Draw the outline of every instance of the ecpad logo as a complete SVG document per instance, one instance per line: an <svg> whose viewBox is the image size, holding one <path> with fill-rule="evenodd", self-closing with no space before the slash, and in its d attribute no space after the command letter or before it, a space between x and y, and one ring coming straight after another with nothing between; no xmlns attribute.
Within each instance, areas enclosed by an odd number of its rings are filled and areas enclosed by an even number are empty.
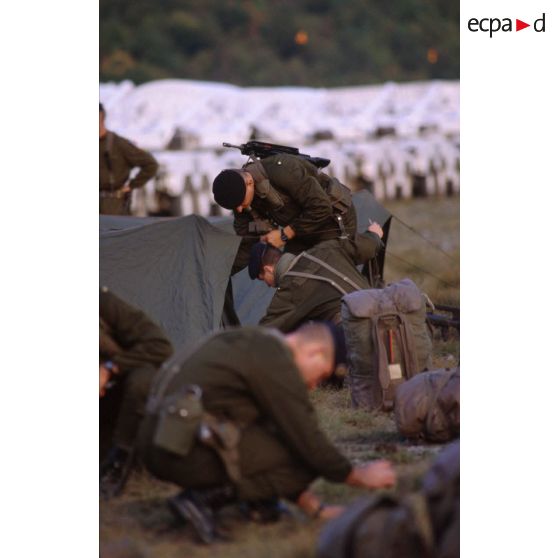
<svg viewBox="0 0 558 558"><path fill-rule="evenodd" d="M482 18L484 19L471 18L468 22L468 27L469 31L476 32L481 31L490 33L490 37L491 39L493 34L499 31L508 32L513 31L511 18L505 18L501 19L497 18ZM543 13L541 18L535 20L533 26L534 32L545 32L545 13ZM519 31L531 26L532 25L519 19L515 19L515 31Z"/></svg>

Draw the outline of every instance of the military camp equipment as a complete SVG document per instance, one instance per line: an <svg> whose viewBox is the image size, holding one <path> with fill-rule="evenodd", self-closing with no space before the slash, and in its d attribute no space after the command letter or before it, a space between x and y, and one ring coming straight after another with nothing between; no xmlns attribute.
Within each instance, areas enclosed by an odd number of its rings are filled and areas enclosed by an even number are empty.
<svg viewBox="0 0 558 558"><path fill-rule="evenodd" d="M181 456L187 455L196 441L201 424L203 412L203 408L201 400L201 389L195 385L186 385L181 390L166 397L160 405L158 421L154 436L153 444L171 453Z"/></svg>
<svg viewBox="0 0 558 558"><path fill-rule="evenodd" d="M452 306L436 304L432 309L432 311L427 313L427 321L430 326L439 328L441 331L442 338L445 342L449 339L450 329L452 328L459 332L460 328L460 308Z"/></svg>
<svg viewBox="0 0 558 558"><path fill-rule="evenodd" d="M267 157L279 154L285 154L294 155L309 161L318 168L324 168L329 165L330 160L322 157L313 157L306 154L300 153L298 148L259 141L250 141L239 146L223 142L223 147L239 149L241 153L255 159L263 159Z"/></svg>
<svg viewBox="0 0 558 558"><path fill-rule="evenodd" d="M233 217L215 217L208 220L196 215L177 218L103 216L99 218L100 230L100 280L142 309L159 324L176 347L195 344L206 334L219 328L221 322L248 325L256 325L264 315L275 292L260 281L251 281L246 268L232 277L234 297L230 297L224 311L225 295L233 262L241 241L240 237L234 234ZM363 232L367 229L369 217L384 226L383 240L386 245L390 214L368 191L361 191L352 196L358 216L358 231ZM375 259L378 277L382 276L385 252L381 251Z"/></svg>
<svg viewBox="0 0 558 558"><path fill-rule="evenodd" d="M435 558L459 558L460 552L460 442L456 441L444 448L438 456L424 478L422 485L422 493L426 499L430 516L435 543Z"/></svg>
<svg viewBox="0 0 558 558"><path fill-rule="evenodd" d="M317 558L459 558L459 541L460 535L459 520L460 488L459 441L443 449L423 479L422 487L419 492L401 495L379 494L363 498L351 504L343 514L326 524L319 536L317 547Z"/></svg>
<svg viewBox="0 0 558 558"><path fill-rule="evenodd" d="M397 385L429 367L431 358L432 343L425 323L426 309L425 298L416 285L409 279L404 279L383 289L372 289L357 291L344 296L342 300L341 315L347 343L349 374L348 378L353 406L371 409L380 409L388 411L393 408L394 392Z"/></svg>
<svg viewBox="0 0 558 558"><path fill-rule="evenodd" d="M421 374L398 386L395 397L395 418L399 432L404 436L414 440L424 440L432 442L446 442L459 436L460 428L460 369L459 367L429 371Z"/></svg>
<svg viewBox="0 0 558 558"><path fill-rule="evenodd" d="M362 498L350 506L342 515L328 523L318 537L317 558L433 558L433 536L426 502L421 495L410 495L406 497L384 494L378 494L371 497Z"/></svg>

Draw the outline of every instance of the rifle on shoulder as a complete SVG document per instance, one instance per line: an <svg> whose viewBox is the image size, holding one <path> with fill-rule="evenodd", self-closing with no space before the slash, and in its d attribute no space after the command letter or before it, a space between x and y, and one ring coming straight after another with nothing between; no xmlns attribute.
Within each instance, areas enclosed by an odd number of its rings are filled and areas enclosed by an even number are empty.
<svg viewBox="0 0 558 558"><path fill-rule="evenodd" d="M298 148L258 141L250 141L239 146L224 142L222 146L229 148L234 148L239 149L241 153L255 159L261 159L283 153L299 157L308 161L321 170L330 164L330 159L319 157L313 157L307 154L300 153Z"/></svg>

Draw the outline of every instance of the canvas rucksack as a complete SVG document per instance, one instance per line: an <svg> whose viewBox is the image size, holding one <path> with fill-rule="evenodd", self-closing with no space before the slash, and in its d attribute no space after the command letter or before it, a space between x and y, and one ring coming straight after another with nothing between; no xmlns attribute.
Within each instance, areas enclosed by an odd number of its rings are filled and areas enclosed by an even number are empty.
<svg viewBox="0 0 558 558"><path fill-rule="evenodd" d="M428 368L431 363L432 342L426 326L426 306L425 297L410 279L404 279L383 289L371 289L354 292L343 297L341 313L347 348L349 374L348 379L353 406L372 409L393 410L395 388L405 380Z"/></svg>
<svg viewBox="0 0 558 558"><path fill-rule="evenodd" d="M328 523L320 534L318 541L317 558L433 558L433 536L426 502L420 494L409 495L405 497L383 494L378 494L370 497L365 497L352 504L342 515Z"/></svg>
<svg viewBox="0 0 558 558"><path fill-rule="evenodd" d="M403 436L416 440L424 440L432 442L447 442L459 436L460 428L460 369L456 368L441 369L425 372L400 385L396 390L395 405L395 419L399 431Z"/></svg>
<svg viewBox="0 0 558 558"><path fill-rule="evenodd" d="M326 524L319 536L317 547L317 558L459 558L460 520L460 482L459 441L443 449L424 478L421 492L401 496L381 494L365 497L351 504L343 514Z"/></svg>

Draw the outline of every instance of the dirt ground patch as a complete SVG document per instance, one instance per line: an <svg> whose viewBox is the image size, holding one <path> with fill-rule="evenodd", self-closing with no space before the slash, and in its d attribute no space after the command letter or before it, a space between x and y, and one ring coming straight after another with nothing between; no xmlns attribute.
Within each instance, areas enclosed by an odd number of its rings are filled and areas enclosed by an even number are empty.
<svg viewBox="0 0 558 558"><path fill-rule="evenodd" d="M231 535L232 541L207 548L195 543L190 528L176 525L166 505L166 499L177 492L177 487L155 480L142 470L133 474L123 495L115 500L100 503L100 537L102 558L205 558L213 557L232 558L309 558L313 556L316 538L323 523L306 519L295 509L289 508L291 513L276 524L264 526L247 523L233 510L225 510L223 521ZM385 275L388 282L410 276L435 302L459 305L459 198L445 199L390 203L388 209L446 251L452 259L437 251L397 222L392 223ZM352 410L349 406L349 394L347 390L320 389L311 394L323 428L335 444L355 463L378 458L390 459L394 464L399 477L396 491L403 492L418 488L422 476L442 446L412 444L398 435L392 415ZM454 333L445 341L437 334L434 339L434 367L455 366L459 359L459 336ZM318 480L313 487L326 501L333 503L347 503L363 495L366 491ZM406 265L394 257L390 258L390 252L410 262ZM420 272L415 266L423 268L439 278Z"/></svg>

